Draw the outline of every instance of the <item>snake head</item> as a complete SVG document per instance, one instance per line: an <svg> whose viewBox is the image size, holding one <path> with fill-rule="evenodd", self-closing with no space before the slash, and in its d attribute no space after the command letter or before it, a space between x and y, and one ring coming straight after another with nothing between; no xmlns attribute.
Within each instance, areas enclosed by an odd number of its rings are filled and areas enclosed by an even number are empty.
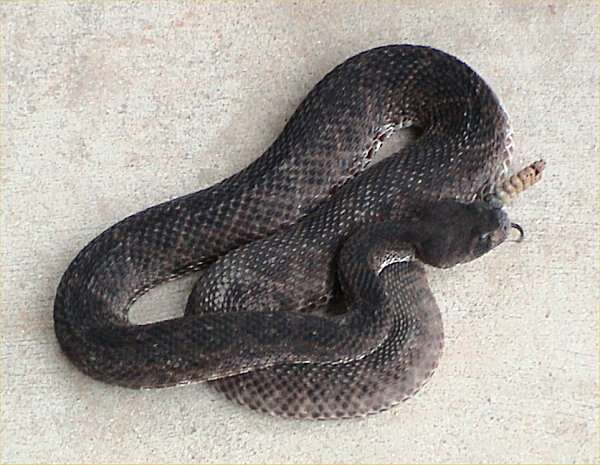
<svg viewBox="0 0 600 465"><path fill-rule="evenodd" d="M443 200L432 205L419 215L420 233L421 239L416 242L417 257L426 264L441 268L448 268L458 264L468 262L485 254L506 240L508 236L511 224L505 211L497 206L480 201L467 204L451 200Z"/></svg>

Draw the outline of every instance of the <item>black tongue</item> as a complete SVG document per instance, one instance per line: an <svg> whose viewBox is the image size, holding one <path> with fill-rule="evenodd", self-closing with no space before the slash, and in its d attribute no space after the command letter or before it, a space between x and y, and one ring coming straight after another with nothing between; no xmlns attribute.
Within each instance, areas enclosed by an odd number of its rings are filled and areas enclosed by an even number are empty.
<svg viewBox="0 0 600 465"><path fill-rule="evenodd" d="M519 232L519 237L513 242L521 242L524 240L525 234L523 229L519 224L515 223L511 223L511 227Z"/></svg>

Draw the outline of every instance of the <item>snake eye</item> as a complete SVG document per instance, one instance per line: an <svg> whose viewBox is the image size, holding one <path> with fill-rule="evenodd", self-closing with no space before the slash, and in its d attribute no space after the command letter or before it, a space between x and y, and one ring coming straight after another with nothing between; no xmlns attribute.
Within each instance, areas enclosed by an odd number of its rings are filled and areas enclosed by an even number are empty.
<svg viewBox="0 0 600 465"><path fill-rule="evenodd" d="M484 233L480 234L478 238L479 242L485 242L489 241L491 237L491 233L489 232Z"/></svg>

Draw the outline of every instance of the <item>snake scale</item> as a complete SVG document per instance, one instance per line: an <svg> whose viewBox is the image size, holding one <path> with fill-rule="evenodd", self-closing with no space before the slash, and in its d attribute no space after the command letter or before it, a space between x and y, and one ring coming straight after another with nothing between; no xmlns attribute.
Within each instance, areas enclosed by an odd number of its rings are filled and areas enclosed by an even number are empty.
<svg viewBox="0 0 600 465"><path fill-rule="evenodd" d="M321 419L361 416L386 409L413 395L430 377L441 355L443 335L440 313L428 285L423 264L448 267L474 259L504 241L511 225L501 207L482 201L506 175L513 140L507 117L492 89L471 68L453 56L429 47L408 45L389 45L361 52L334 68L310 91L271 146L258 159L238 173L209 188L152 207L124 219L97 236L74 259L59 282L54 307L55 332L63 352L83 373L105 382L133 388L150 388L208 381L232 400L267 413L292 417ZM157 284L202 269L182 317L140 325L130 324L127 311L136 298ZM417 127L420 134L415 142L366 170L370 158L395 128Z"/></svg>

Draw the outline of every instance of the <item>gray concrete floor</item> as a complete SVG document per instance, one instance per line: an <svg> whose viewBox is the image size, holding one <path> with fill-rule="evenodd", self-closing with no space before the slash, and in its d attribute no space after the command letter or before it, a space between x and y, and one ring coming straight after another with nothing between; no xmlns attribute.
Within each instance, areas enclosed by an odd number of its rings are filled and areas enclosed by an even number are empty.
<svg viewBox="0 0 600 465"><path fill-rule="evenodd" d="M507 462L598 463L598 8L595 2L406 1L261 2L43 2L39 5L23 2L2 2L2 238L1 261L2 295L2 462ZM459 56L481 73L498 93L513 118L519 161L548 160L544 182L526 194L510 211L527 230L528 238L523 244L509 244L474 263L446 272L431 270L430 278L444 316L447 343L442 363L429 385L413 399L388 412L359 421L299 422L268 417L233 405L203 385L157 391L135 392L98 383L77 372L59 352L53 332L52 309L55 288L70 260L90 239L117 220L144 207L207 186L239 170L266 149L306 92L332 67L357 51L388 43L430 44ZM159 308L166 314L179 312L190 286L189 280L151 293L136 305L139 314Z"/></svg>

